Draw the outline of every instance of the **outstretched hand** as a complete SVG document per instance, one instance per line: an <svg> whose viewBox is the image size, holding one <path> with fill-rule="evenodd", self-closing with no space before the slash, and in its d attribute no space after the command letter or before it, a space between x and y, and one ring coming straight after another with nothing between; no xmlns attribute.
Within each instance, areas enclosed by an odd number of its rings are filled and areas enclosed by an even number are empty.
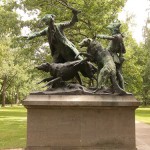
<svg viewBox="0 0 150 150"><path fill-rule="evenodd" d="M96 37L99 38L104 39L105 36L100 34L97 34Z"/></svg>

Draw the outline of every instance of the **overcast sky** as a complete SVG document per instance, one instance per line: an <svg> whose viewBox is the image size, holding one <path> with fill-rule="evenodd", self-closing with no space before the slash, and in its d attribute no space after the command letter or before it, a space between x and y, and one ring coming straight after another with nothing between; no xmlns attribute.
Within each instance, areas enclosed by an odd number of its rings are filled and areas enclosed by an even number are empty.
<svg viewBox="0 0 150 150"><path fill-rule="evenodd" d="M133 16L132 24L128 26L130 27L130 29L132 32L133 36L136 40L137 42L141 42L143 40L142 33L142 29L145 24L146 18L147 20L148 13L147 9L150 9L150 0L128 0L123 10L119 15L119 19L125 21L126 19L126 15L128 14Z"/></svg>

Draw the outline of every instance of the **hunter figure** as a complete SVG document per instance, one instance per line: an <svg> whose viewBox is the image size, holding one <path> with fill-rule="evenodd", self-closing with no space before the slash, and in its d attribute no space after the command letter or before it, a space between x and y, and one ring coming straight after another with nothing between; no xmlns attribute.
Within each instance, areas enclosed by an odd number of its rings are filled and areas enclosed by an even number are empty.
<svg viewBox="0 0 150 150"><path fill-rule="evenodd" d="M42 20L48 27L47 27L43 30L39 32L36 32L26 37L29 40L39 36L47 36L48 38L48 42L51 50L51 54L53 58L53 62L58 63L62 63L68 61L73 61L75 57L79 52L78 51L75 47L74 44L67 39L63 31L65 30L63 29L69 28L75 24L78 20L77 16L80 11L75 10L77 9L72 9L73 16L71 20L71 21L66 22L62 23L55 23L55 15L51 14L48 14L43 17ZM78 56L80 57L77 58L82 60L82 57Z"/></svg>
<svg viewBox="0 0 150 150"><path fill-rule="evenodd" d="M123 54L126 53L126 52L123 41L123 36L120 31L120 26L121 26L120 22L115 22L110 24L106 27L109 29L110 29L112 35L111 36L103 35L96 35L97 38L105 39L110 40L108 47L105 49L109 51L112 56L114 61L116 65L116 71L118 72L116 72L118 83L119 81L119 85L123 90L124 88L124 81L121 71L122 73L122 65L124 61L124 59Z"/></svg>

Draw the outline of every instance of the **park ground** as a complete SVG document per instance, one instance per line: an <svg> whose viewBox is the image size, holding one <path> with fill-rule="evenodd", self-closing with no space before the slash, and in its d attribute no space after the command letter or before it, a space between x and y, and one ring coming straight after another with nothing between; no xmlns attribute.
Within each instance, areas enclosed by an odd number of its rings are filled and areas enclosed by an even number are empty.
<svg viewBox="0 0 150 150"><path fill-rule="evenodd" d="M22 106L14 106L12 107L8 106L4 108L0 108L0 150L7 148L21 148L25 147L26 143L26 129L27 113L26 109ZM141 107L136 110L136 120L150 125L150 107Z"/></svg>
<svg viewBox="0 0 150 150"><path fill-rule="evenodd" d="M26 110L25 108L21 106L16 106L18 107L10 107L0 108L0 149L8 148L12 148L25 147L26 141L26 125L27 115Z"/></svg>

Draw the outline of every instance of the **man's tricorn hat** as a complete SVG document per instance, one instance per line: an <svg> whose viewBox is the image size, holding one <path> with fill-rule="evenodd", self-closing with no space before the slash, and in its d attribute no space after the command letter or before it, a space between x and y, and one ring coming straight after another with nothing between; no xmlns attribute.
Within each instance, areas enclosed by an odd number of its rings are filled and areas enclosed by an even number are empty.
<svg viewBox="0 0 150 150"><path fill-rule="evenodd" d="M119 30L119 29L121 25L122 24L118 21L114 21L116 22L111 23L106 27L111 30L113 29L114 30Z"/></svg>

